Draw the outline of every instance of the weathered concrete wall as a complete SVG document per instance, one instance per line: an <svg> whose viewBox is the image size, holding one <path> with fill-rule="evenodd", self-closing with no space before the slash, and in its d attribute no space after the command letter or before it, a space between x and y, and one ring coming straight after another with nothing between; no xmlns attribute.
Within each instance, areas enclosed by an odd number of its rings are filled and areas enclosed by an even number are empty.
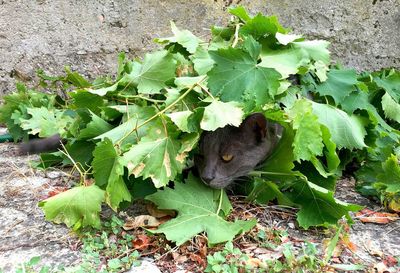
<svg viewBox="0 0 400 273"><path fill-rule="evenodd" d="M400 0L322 0L318 1L302 0L227 1L217 0L149 0L145 1L135 0L89 0L85 1L67 0L0 0L0 95L12 91L16 80L26 81L32 78L36 69L41 68L51 74L61 73L65 65L70 65L72 69L91 77L106 73L115 73L117 52L124 51L130 56L137 56L154 47L152 38L170 36L169 21L174 20L179 27L186 28L203 37L208 35L207 29L213 24L221 24L229 18L224 10L229 3L235 4L239 2L254 13L259 11L270 14L277 14L284 26L292 28L296 33L301 33L313 38L322 38L332 42L331 50L334 58L347 66L354 67L360 70L374 70L384 67L400 67Z"/></svg>

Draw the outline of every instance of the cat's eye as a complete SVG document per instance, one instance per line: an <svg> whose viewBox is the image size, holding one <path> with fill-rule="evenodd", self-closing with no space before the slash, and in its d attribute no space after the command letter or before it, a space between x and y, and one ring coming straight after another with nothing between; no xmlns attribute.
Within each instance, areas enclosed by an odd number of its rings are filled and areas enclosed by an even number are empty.
<svg viewBox="0 0 400 273"><path fill-rule="evenodd" d="M232 160L233 159L233 155L231 154L223 154L225 155L221 155L223 156L221 157L224 162L228 162Z"/></svg>

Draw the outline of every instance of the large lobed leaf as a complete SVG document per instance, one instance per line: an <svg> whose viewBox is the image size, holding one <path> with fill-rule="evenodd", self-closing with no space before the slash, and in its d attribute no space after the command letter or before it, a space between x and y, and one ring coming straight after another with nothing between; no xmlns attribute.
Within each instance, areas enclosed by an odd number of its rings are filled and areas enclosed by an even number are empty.
<svg viewBox="0 0 400 273"><path fill-rule="evenodd" d="M362 120L362 119L354 115L350 116L346 113L339 109L329 105L313 102L312 101L312 106L313 112L318 118L319 123L323 124L328 128L331 135L332 141L336 144L339 149L343 148L354 149L361 149L365 147L364 138L366 134Z"/></svg>
<svg viewBox="0 0 400 273"><path fill-rule="evenodd" d="M175 129L170 125L165 125L166 127L155 128L151 133L144 137L136 144L131 147L123 156L120 161L122 165L127 167L130 174L132 174L136 177L143 176L143 178L151 178L154 184L158 188L167 185L168 182L174 180L175 176L182 171L184 164L186 153L180 153L181 144L177 137Z"/></svg>
<svg viewBox="0 0 400 273"><path fill-rule="evenodd" d="M41 137L48 137L52 136L56 134L59 134L64 137L69 127L72 123L74 119L69 116L65 115L65 111L60 110L56 109L48 109L44 107L39 108L27 108L27 112L31 117L27 119L20 118L21 127L25 130L29 131L29 133L33 135L37 134Z"/></svg>
<svg viewBox="0 0 400 273"><path fill-rule="evenodd" d="M382 107L386 117L399 123L400 123L400 104L396 103L396 101L388 94L390 93L385 93L385 94L382 98Z"/></svg>
<svg viewBox="0 0 400 273"><path fill-rule="evenodd" d="M244 114L238 103L232 102L226 102L226 103L214 100L210 105L204 108L204 113L202 119L200 123L200 127L204 130L213 131L219 128L225 127L226 125L230 125L238 127L241 124Z"/></svg>
<svg viewBox="0 0 400 273"><path fill-rule="evenodd" d="M166 87L166 81L175 77L175 71L176 63L173 58L171 54L166 51L156 51L158 52L150 53L146 54L144 59L143 64L137 62L133 63L132 73L126 75L126 76L123 80L129 83L134 83L137 87L139 93L151 94L158 93L161 89Z"/></svg>
<svg viewBox="0 0 400 273"><path fill-rule="evenodd" d="M101 210L101 204L104 200L104 191L94 184L90 186L83 186L75 187L67 191L58 194L43 201L39 202L39 206L43 208L47 219L59 224L60 223L64 223L69 227L73 226L75 230L81 227L86 227L90 226L100 228L100 219L99 214Z"/></svg>
<svg viewBox="0 0 400 273"><path fill-rule="evenodd" d="M382 170L383 172L378 174L377 177L378 183L375 184L375 187L382 188L386 191L392 193L399 193L400 191L400 166L398 157L396 155L392 155L383 163L382 164Z"/></svg>
<svg viewBox="0 0 400 273"><path fill-rule="evenodd" d="M177 28L173 21L171 21L171 29L174 35L174 36L166 38L159 38L155 40L158 42L164 44L173 43L177 43L181 45L190 53L195 53L198 46L201 41L201 40L188 30L181 30Z"/></svg>
<svg viewBox="0 0 400 273"><path fill-rule="evenodd" d="M248 231L256 224L256 220L245 221L237 220L234 222L229 222L224 219L229 213L231 206L224 191L222 195L222 200L218 200L220 190L212 189L206 186L196 177L190 175L185 184L176 182L174 190L167 187L145 198L155 203L159 209L170 209L178 211L177 217L159 226L157 230L149 232L160 233L164 233L168 240L174 241L178 246L189 240L198 233L205 232L208 238L208 243L211 245L231 240L239 233ZM218 211L219 204L221 201L221 211Z"/></svg>
<svg viewBox="0 0 400 273"><path fill-rule="evenodd" d="M260 106L268 102L272 102L274 96L278 93L280 74L273 69L259 66L257 59L253 58L250 54L240 49L232 48L228 48L215 51L210 51L211 56L215 62L214 68L208 72L209 80L208 85L212 94L220 97L222 101L236 101L240 102L246 100L255 100L257 106Z"/></svg>
<svg viewBox="0 0 400 273"><path fill-rule="evenodd" d="M124 168L119 161L119 157L110 139L106 139L99 143L95 149L93 153L94 158L92 163L93 167L94 175L96 181L96 185L106 188L106 192L105 199L106 201L112 209L117 210L117 209L122 201L131 201L131 196L123 178Z"/></svg>
<svg viewBox="0 0 400 273"><path fill-rule="evenodd" d="M355 70L345 70L331 69L328 73L326 81L317 87L316 91L322 95L328 95L332 97L335 101L336 105L337 105L344 101L347 96L353 91L356 90L355 85L357 82L357 76Z"/></svg>
<svg viewBox="0 0 400 273"><path fill-rule="evenodd" d="M294 148L294 159L298 161L303 160L310 160L317 156L322 155L323 148L322 133L318 119L312 112L311 102L304 100L298 100L290 110L289 112L289 116L293 121L293 127L296 131L296 133L292 144Z"/></svg>
<svg viewBox="0 0 400 273"><path fill-rule="evenodd" d="M299 205L300 209L297 215L297 220L300 226L307 229L311 226L324 226L335 225L344 215L350 221L349 211L359 211L362 207L342 202L334 198L334 193L311 182L303 179L301 179L292 184L292 190L288 195L291 201Z"/></svg>

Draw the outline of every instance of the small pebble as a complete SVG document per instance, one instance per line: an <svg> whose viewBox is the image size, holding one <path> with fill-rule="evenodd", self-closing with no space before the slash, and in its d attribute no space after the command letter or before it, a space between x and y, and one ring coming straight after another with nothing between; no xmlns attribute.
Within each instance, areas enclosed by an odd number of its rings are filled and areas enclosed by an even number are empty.
<svg viewBox="0 0 400 273"><path fill-rule="evenodd" d="M142 260L140 266L134 266L128 271L125 273L161 273L157 266L150 262L145 260Z"/></svg>

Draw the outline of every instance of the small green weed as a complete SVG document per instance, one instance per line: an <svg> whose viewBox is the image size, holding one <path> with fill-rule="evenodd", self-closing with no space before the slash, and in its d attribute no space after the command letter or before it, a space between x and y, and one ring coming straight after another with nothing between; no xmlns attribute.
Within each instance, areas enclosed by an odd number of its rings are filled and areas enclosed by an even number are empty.
<svg viewBox="0 0 400 273"><path fill-rule="evenodd" d="M250 272L287 273L303 273L310 272L314 273L325 272L332 254L333 250L338 242L339 235L342 231L341 227L336 233L328 248L328 258L318 251L315 244L307 241L300 244L290 241L286 230L270 229L260 230L255 237L257 246L269 250L271 254L254 257L242 252L239 248L235 248L231 242L227 243L223 250L217 252L207 257L208 264L205 272L224 273Z"/></svg>
<svg viewBox="0 0 400 273"><path fill-rule="evenodd" d="M82 243L83 241L82 254L82 263L77 266L70 268L66 268L64 272L85 273L104 273L119 272L130 268L135 265L139 265L138 259L140 255L138 251L134 250L132 243L134 237L122 230L123 222L115 216L113 216L110 221L105 222L100 233L95 234L91 231L83 233Z"/></svg>
<svg viewBox="0 0 400 273"><path fill-rule="evenodd" d="M56 271L51 271L50 267L46 265L39 268L40 269L35 269L39 267L38 265L40 261L41 257L39 256L33 256L29 261L19 264L15 271L15 273L47 273L54 272ZM0 268L0 273L4 273L3 269Z"/></svg>
<svg viewBox="0 0 400 273"><path fill-rule="evenodd" d="M251 272L269 272L273 273L278 272L296 272L300 273L307 272L323 272L322 267L323 261L316 255L318 254L315 245L309 242L305 242L301 250L302 251L296 251L291 243L287 243L283 244L282 256L278 259L264 260L257 258L253 258L246 254L241 252L240 249L233 247L232 242L228 242L222 251L216 252L214 254L207 257L208 265L205 272L226 273Z"/></svg>
<svg viewBox="0 0 400 273"><path fill-rule="evenodd" d="M241 252L241 250L233 247L233 243L228 241L222 251L216 252L212 255L208 255L207 260L208 264L205 272L218 272L230 273L243 272L244 269L246 273L247 272L251 272L254 267L247 262L250 258L249 256ZM258 272L263 272L262 270Z"/></svg>

